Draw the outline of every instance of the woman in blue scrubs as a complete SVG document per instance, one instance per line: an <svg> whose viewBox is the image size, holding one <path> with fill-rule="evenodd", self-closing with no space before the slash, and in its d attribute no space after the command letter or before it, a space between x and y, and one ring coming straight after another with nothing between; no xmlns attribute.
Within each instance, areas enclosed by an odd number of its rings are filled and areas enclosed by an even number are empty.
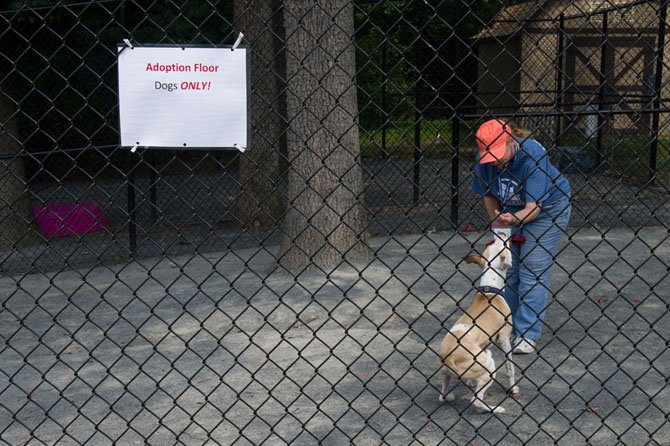
<svg viewBox="0 0 670 446"><path fill-rule="evenodd" d="M479 150L474 170L473 191L483 197L485 207L493 226L511 226L513 235L523 235L524 243L511 243L514 265L508 270L505 292L505 298L512 311L515 340L514 352L524 354L535 352L549 300L551 270L561 236L565 233L571 211L569 182L552 164L544 147L535 140L528 138L528 133L503 120L492 119L482 124L477 131L477 139Z"/></svg>

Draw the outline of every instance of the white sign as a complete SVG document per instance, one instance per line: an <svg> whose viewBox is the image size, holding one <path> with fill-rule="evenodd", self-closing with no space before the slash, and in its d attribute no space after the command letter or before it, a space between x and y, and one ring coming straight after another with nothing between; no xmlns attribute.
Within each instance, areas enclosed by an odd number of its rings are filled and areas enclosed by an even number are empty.
<svg viewBox="0 0 670 446"><path fill-rule="evenodd" d="M493 227L493 232L495 236L500 238L504 242L508 240L511 236L511 228L509 227Z"/></svg>
<svg viewBox="0 0 670 446"><path fill-rule="evenodd" d="M177 47L134 47L119 47L118 62L120 123L121 145L129 147L228 147L243 150L247 147L247 92L246 49Z"/></svg>

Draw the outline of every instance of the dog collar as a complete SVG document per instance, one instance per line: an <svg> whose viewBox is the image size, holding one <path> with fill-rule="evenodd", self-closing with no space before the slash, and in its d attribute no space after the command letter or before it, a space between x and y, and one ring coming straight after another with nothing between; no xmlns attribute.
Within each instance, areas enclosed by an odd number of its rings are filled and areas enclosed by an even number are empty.
<svg viewBox="0 0 670 446"><path fill-rule="evenodd" d="M479 292L484 293L488 293L500 295L502 296L504 292L500 289L494 287L488 286L479 286L475 289Z"/></svg>

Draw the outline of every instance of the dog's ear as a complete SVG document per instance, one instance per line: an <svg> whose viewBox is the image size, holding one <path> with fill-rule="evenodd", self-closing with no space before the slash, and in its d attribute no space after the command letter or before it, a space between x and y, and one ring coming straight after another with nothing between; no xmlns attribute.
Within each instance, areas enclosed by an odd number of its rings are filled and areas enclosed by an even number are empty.
<svg viewBox="0 0 670 446"><path fill-rule="evenodd" d="M464 258L465 263L474 263L478 265L483 269L486 265L486 260L483 256L479 254L471 253Z"/></svg>

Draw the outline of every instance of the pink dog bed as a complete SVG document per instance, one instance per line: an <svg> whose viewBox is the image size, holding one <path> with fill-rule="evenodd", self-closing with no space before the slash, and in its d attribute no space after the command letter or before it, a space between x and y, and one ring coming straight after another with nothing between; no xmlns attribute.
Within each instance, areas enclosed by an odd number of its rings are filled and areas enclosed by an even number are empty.
<svg viewBox="0 0 670 446"><path fill-rule="evenodd" d="M56 203L43 205L39 204L33 205L32 209L36 217L37 225L44 236L49 237L55 236L60 237L74 235L80 235L101 230L109 226L109 222L103 214L100 206L96 203L89 202L87 203Z"/></svg>

